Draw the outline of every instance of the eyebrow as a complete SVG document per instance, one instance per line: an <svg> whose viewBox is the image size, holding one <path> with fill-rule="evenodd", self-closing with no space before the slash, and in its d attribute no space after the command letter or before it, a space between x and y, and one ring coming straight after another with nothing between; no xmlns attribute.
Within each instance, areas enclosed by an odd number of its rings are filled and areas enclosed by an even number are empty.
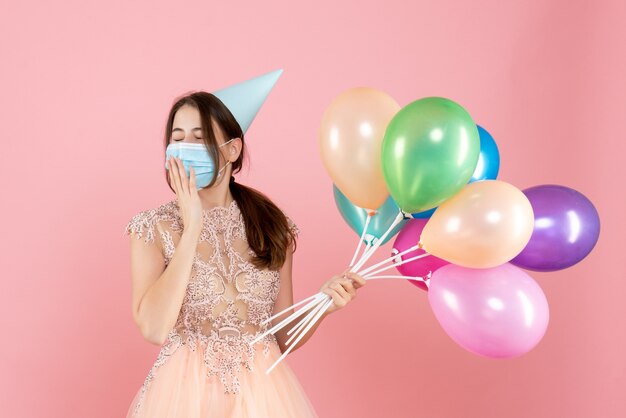
<svg viewBox="0 0 626 418"><path fill-rule="evenodd" d="M174 128L172 131L172 132L177 131L185 131L181 128ZM195 128L193 128L192 131L195 131L200 130L203 128L197 127Z"/></svg>

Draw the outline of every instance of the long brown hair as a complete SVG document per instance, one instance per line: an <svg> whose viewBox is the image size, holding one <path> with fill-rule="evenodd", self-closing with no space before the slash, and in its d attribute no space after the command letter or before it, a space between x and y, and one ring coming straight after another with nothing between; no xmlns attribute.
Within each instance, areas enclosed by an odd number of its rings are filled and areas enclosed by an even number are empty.
<svg viewBox="0 0 626 418"><path fill-rule="evenodd" d="M243 216L248 244L256 255L251 261L255 266L262 269L267 267L271 270L277 270L284 264L288 247L293 244L295 250L297 246L295 237L282 210L275 205L266 195L255 189L236 182L231 174L229 186L231 192ZM208 92L200 91L188 94L177 99L170 110L165 131L164 151L170 142L175 114L184 105L194 106L198 110L200 115L203 141L214 161L219 161L218 167L223 166L218 148L218 144L211 120L215 121L226 139L241 137L242 146L240 154L237 160L231 163L233 174L241 171L244 157L246 153L244 134L240 125L230 111L219 98ZM217 177L217 170L213 177L207 187L213 186ZM168 183L170 189L175 192L172 186ZM165 172L167 182L167 170Z"/></svg>

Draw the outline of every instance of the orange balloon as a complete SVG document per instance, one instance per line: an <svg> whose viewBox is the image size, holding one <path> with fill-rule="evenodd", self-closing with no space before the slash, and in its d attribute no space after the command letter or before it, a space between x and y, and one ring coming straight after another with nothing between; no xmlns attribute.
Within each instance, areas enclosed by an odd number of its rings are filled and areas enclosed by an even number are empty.
<svg viewBox="0 0 626 418"><path fill-rule="evenodd" d="M530 202L523 192L511 184L498 180L484 180L468 184L462 190L439 206L435 211L422 231L420 242L426 252L457 265L473 268L490 268L506 263L522 251L530 239L534 226L534 213Z"/></svg>
<svg viewBox="0 0 626 418"><path fill-rule="evenodd" d="M355 205L365 209L376 210L385 202L389 194L382 172L381 153L382 143L388 123L400 109L400 105L386 93L369 87L356 87L343 92L336 97L324 112L319 133L321 157L325 167L337 188Z"/></svg>

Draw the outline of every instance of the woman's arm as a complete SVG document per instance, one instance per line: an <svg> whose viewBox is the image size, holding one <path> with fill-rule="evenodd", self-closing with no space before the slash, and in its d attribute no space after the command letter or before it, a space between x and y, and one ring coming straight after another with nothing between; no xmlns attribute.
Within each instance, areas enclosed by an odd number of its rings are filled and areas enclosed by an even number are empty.
<svg viewBox="0 0 626 418"><path fill-rule="evenodd" d="M292 268L293 258L293 251L288 250L285 262L280 271L280 288L274 308L274 314L282 311L293 304ZM287 332L297 324L305 316L311 311L308 310L302 314L276 332L275 335L281 352L285 352L288 347L285 342L294 334L287 335ZM324 313L309 330L305 336L291 349L290 353L292 353L309 340L322 321L328 315ZM272 321L272 326L276 325L294 312L294 309L290 309L277 318ZM293 344L294 339L290 344Z"/></svg>
<svg viewBox="0 0 626 418"><path fill-rule="evenodd" d="M333 298L333 304L324 312L296 345L291 349L290 353L296 350L308 341L315 332L320 324L328 315L345 306L350 301L356 297L356 289L364 285L365 281L362 277L355 274L346 272L348 277L339 276L335 276L322 285L320 291L327 294ZM282 311L293 304L292 268L293 258L293 251L288 251L285 263L280 270L280 290L274 308L274 314ZM288 347L285 342L294 335L292 334L288 335L287 332L299 323L302 318L311 312L311 308L291 321L275 333L278 344L283 353ZM272 321L272 326L276 325L294 312L294 309L290 309L277 318ZM291 346L297 337L290 342Z"/></svg>
<svg viewBox="0 0 626 418"><path fill-rule="evenodd" d="M168 166L168 182L173 183L181 213L184 230L168 265L164 270L163 252L154 245L145 246L139 240L131 240L131 265L133 281L133 315L144 336L147 340L156 344L163 344L170 331L175 327L190 279L193 264L202 228L202 206L198 193L194 168L190 168L190 178L187 177L182 161L176 157L170 157L167 162ZM146 221L140 217L129 224L129 229L142 229L143 224L153 228L155 224L153 218Z"/></svg>
<svg viewBox="0 0 626 418"><path fill-rule="evenodd" d="M170 330L174 327L180 311L191 274L193 261L200 234L200 229L196 228L185 229L182 234L170 263L165 267L163 255L157 245L147 245L140 239L134 239L134 233L131 234L131 271L133 287L133 316L144 338L154 344L161 345L165 340Z"/></svg>

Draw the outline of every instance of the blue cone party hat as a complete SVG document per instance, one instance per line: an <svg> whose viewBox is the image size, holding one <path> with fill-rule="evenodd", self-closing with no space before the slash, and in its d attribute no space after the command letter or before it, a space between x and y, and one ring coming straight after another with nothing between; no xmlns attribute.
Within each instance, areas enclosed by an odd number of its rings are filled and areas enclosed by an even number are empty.
<svg viewBox="0 0 626 418"><path fill-rule="evenodd" d="M283 69L278 69L259 76L213 92L213 94L221 100L232 113L245 133L266 99L279 77L282 75Z"/></svg>

